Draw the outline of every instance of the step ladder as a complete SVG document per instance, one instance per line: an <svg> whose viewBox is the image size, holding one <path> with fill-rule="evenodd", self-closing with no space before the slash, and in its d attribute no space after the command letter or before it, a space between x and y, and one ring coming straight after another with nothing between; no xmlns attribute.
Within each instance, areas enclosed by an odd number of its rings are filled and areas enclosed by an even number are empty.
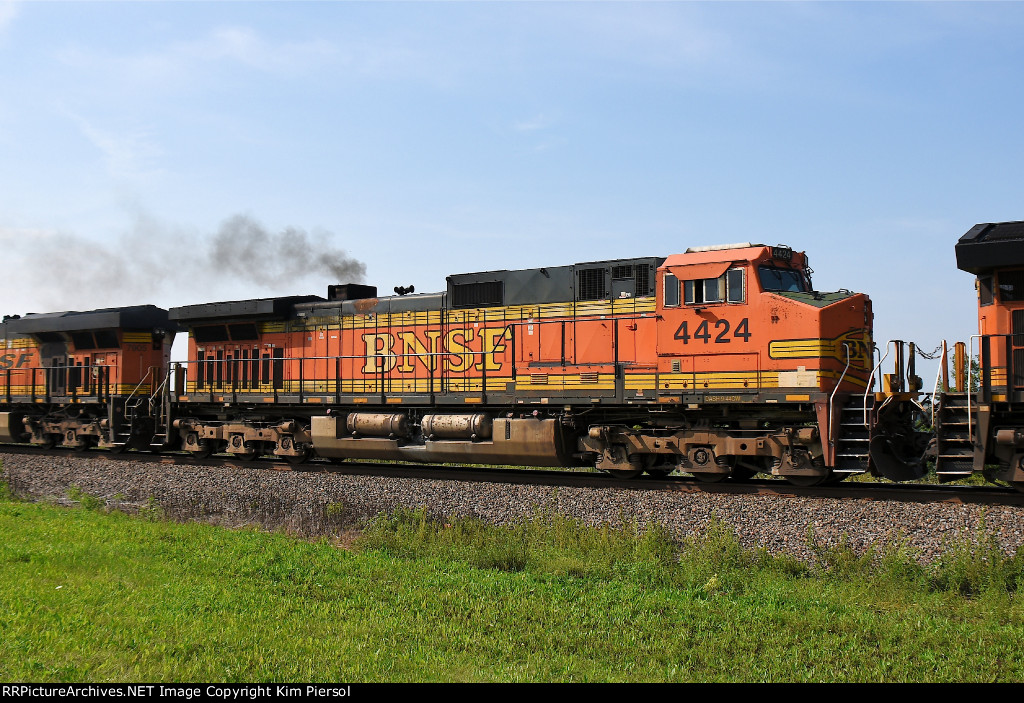
<svg viewBox="0 0 1024 703"><path fill-rule="evenodd" d="M857 395L850 398L846 405L841 408L834 471L838 473L856 473L867 472L869 468L870 425L873 415L872 411L874 402L874 397Z"/></svg>
<svg viewBox="0 0 1024 703"><path fill-rule="evenodd" d="M936 454L936 473L940 479L948 481L969 476L973 473L975 451L971 438L976 430L977 413L972 416L968 411L969 399L968 393L946 392L939 395L935 418Z"/></svg>

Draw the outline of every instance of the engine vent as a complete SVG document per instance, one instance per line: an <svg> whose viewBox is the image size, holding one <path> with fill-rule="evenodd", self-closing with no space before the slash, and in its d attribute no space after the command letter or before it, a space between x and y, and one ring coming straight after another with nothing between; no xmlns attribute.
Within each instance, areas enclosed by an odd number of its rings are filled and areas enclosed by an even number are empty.
<svg viewBox="0 0 1024 703"><path fill-rule="evenodd" d="M591 300L599 300L606 299L608 295L605 276L606 268L596 268L580 269L578 272L578 282L577 299L582 301Z"/></svg>
<svg viewBox="0 0 1024 703"><path fill-rule="evenodd" d="M451 307L456 308L490 307L503 305L504 301L504 283L500 281L490 281L486 282L464 283L453 283L452 288L452 298Z"/></svg>

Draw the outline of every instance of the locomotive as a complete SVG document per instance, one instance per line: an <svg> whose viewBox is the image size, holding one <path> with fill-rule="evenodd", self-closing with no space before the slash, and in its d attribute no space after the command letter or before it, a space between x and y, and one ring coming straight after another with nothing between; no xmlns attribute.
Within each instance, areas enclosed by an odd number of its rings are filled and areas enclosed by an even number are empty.
<svg viewBox="0 0 1024 703"><path fill-rule="evenodd" d="M293 296L190 305L166 311L150 306L6 318L0 327L0 441L82 448L182 450L199 457L224 452L243 460L271 454L299 464L310 458L594 467L620 477L686 472L703 481L744 480L763 472L806 486L867 472L898 480L917 477L931 460L945 479L983 470L996 455L1002 471L987 476L1016 482L1024 436L1016 408L1017 349L1009 324L1024 338L1024 301L1018 315L1004 287L1016 280L1002 270L1012 260L998 252L974 256L966 264L991 277L991 333L1009 340L998 349L981 336L982 388L975 397L963 384L965 350L957 346L957 378L935 395L936 433L920 431L921 385L903 343L895 343L895 371L874 382L887 355L873 345L871 301L863 293L814 291L807 255L784 246L742 243L687 249L683 254L451 275L443 293L378 295L374 286L333 284L325 296ZM993 242L1010 243L1003 223L957 246L988 252ZM188 335L187 359L171 362L169 345L180 332Z"/></svg>

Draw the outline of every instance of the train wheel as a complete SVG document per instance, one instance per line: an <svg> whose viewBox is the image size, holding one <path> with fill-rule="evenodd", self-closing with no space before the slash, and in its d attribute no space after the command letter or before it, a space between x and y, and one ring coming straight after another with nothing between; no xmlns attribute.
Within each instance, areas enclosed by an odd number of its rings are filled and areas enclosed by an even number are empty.
<svg viewBox="0 0 1024 703"><path fill-rule="evenodd" d="M645 472L653 478L662 479L670 475L674 471L675 466L662 459L653 456L648 459Z"/></svg>
<svg viewBox="0 0 1024 703"><path fill-rule="evenodd" d="M214 452L215 448L212 442L207 439L199 439L197 442L198 449L190 449L189 452L194 458L201 459L209 458Z"/></svg>
<svg viewBox="0 0 1024 703"><path fill-rule="evenodd" d="M809 475L799 476L789 475L784 478L791 484L800 487L812 487L821 485L830 482L833 476L831 472L819 476Z"/></svg>
<svg viewBox="0 0 1024 703"><path fill-rule="evenodd" d="M701 483L718 483L723 481L728 478L731 474L725 473L695 472L691 475Z"/></svg>
<svg viewBox="0 0 1024 703"><path fill-rule="evenodd" d="M285 458L291 465L299 465L308 461L312 454L312 448L308 446L297 445L296 444L296 449L300 451L300 455L293 455L285 456Z"/></svg>

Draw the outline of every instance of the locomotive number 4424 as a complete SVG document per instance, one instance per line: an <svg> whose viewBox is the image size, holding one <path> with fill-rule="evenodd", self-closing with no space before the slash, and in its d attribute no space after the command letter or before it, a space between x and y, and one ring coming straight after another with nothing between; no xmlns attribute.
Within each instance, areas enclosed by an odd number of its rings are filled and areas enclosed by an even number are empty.
<svg viewBox="0 0 1024 703"><path fill-rule="evenodd" d="M730 321L723 319L716 320L712 328L709 324L710 320L703 320L691 334L688 325L688 321L683 321L674 334L674 338L682 340L684 344L688 344L690 340L702 340L706 345L713 339L714 343L730 343L733 337L742 339L744 342L748 342L751 336L748 326L748 318L743 318L732 331Z"/></svg>

